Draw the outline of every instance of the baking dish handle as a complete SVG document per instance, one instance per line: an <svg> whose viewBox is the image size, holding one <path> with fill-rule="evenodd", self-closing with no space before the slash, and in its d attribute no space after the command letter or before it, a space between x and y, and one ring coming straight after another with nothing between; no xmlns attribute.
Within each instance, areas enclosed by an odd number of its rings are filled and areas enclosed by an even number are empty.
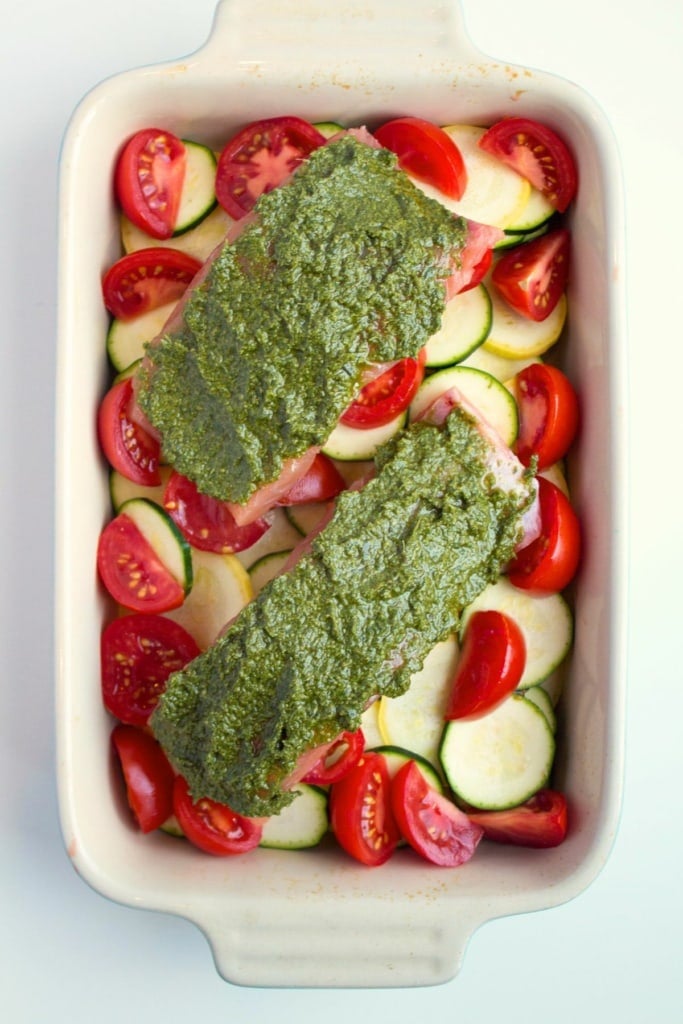
<svg viewBox="0 0 683 1024"><path fill-rule="evenodd" d="M435 62L467 62L482 57L470 42L465 29L459 0L434 0L428 5L409 0L276 0L219 0L210 36L202 51L202 60L221 65L227 60L280 68L320 65L325 67L362 64L365 69L381 65L389 59L403 71L405 63L424 66Z"/></svg>

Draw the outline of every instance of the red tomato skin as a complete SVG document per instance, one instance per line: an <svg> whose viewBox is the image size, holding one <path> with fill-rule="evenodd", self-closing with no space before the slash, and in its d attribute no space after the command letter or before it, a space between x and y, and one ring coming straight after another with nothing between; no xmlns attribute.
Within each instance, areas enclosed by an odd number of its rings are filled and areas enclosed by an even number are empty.
<svg viewBox="0 0 683 1024"><path fill-rule="evenodd" d="M566 375L555 367L548 364L534 363L519 372L515 379L515 391L520 417L520 426L516 446L516 454L525 466L529 466L533 457L537 456L537 470L543 470L563 458L569 449L577 433L579 420L579 406L577 394Z"/></svg>
<svg viewBox="0 0 683 1024"><path fill-rule="evenodd" d="M574 578L580 561L581 545L581 532L579 520L568 499L560 489L543 477L538 477L541 520L541 536L519 551L508 567L508 580L519 589L551 594L562 591Z"/></svg>
<svg viewBox="0 0 683 1024"><path fill-rule="evenodd" d="M578 179L575 161L566 143L554 130L543 124L527 118L511 117L503 119L491 127L479 140L480 147L513 168L544 194L558 212L564 212L577 193Z"/></svg>
<svg viewBox="0 0 683 1024"><path fill-rule="evenodd" d="M184 589L161 561L133 521L125 512L121 512L106 524L100 535L97 553L97 565L100 577L107 591L116 602L125 608L138 612L159 613L178 607L183 603L185 596Z"/></svg>
<svg viewBox="0 0 683 1024"><path fill-rule="evenodd" d="M189 543L198 549L221 554L235 553L247 549L259 540L269 528L270 524L262 518L243 526L238 526L227 503L199 492L194 482L174 471L169 478L163 497L163 505Z"/></svg>
<svg viewBox="0 0 683 1024"><path fill-rule="evenodd" d="M332 830L341 847L351 856L367 866L375 867L385 863L394 852L400 837L391 806L391 783L385 758L381 754L366 752L352 769L330 788L330 821Z"/></svg>
<svg viewBox="0 0 683 1024"><path fill-rule="evenodd" d="M120 762L126 786L128 802L142 833L148 833L160 827L169 818L173 811L174 773L160 745L150 734L135 726L118 724L113 730L111 739Z"/></svg>
<svg viewBox="0 0 683 1024"><path fill-rule="evenodd" d="M359 729L354 732L344 731L331 746L325 755L304 777L302 781L308 784L319 785L330 785L338 782L353 768L357 765L364 751L365 743L363 732ZM341 755L331 762L330 761L341 748Z"/></svg>
<svg viewBox="0 0 683 1024"><path fill-rule="evenodd" d="M570 233L562 228L515 247L504 253L495 264L491 277L492 282L505 301L520 314L536 322L544 321L555 309L567 285L569 267Z"/></svg>
<svg viewBox="0 0 683 1024"><path fill-rule="evenodd" d="M110 465L125 477L135 483L147 486L157 486L161 480L159 468L160 456L160 443L139 425L131 416L131 406L134 400L132 378L127 378L112 385L100 404L97 423L100 446Z"/></svg>
<svg viewBox="0 0 683 1024"><path fill-rule="evenodd" d="M494 252L493 249L488 249L477 265L473 268L471 277L468 283L459 289L458 294L462 294L478 286L486 276L492 266Z"/></svg>
<svg viewBox="0 0 683 1024"><path fill-rule="evenodd" d="M232 218L240 219L251 210L260 196L281 184L313 151L326 142L325 137L309 122L297 117L284 116L265 119L248 124L227 143L219 156L216 175L216 196L220 204Z"/></svg>
<svg viewBox="0 0 683 1024"><path fill-rule="evenodd" d="M496 842L536 848L551 848L560 845L566 837L568 829L568 810L566 798L559 792L544 788L523 805L513 809L498 811L468 811L469 819L482 827L486 839Z"/></svg>
<svg viewBox="0 0 683 1024"><path fill-rule="evenodd" d="M216 856L228 856L246 853L258 846L262 835L262 824L259 820L248 818L238 814L225 805L216 802L207 798L200 798L195 802L191 796L186 780L181 776L176 776L173 793L173 811L183 831L190 842L204 852Z"/></svg>
<svg viewBox="0 0 683 1024"><path fill-rule="evenodd" d="M371 429L388 423L407 408L415 395L424 376L425 357L422 349L417 358L409 357L398 361L376 377L363 387L354 401L341 416L341 422L347 426L359 429Z"/></svg>
<svg viewBox="0 0 683 1024"><path fill-rule="evenodd" d="M467 183L467 172L461 153L453 139L441 127L420 118L407 116L395 119L385 123L374 132L375 139L384 147L395 153L403 170L419 180L431 185L452 199L459 200L464 193Z"/></svg>
<svg viewBox="0 0 683 1024"><path fill-rule="evenodd" d="M124 213L134 224L153 237L162 240L170 238L174 233L185 174L187 157L185 145L178 137L162 129L151 128L139 131L127 142L118 158L115 170L114 183L116 197Z"/></svg>
<svg viewBox="0 0 683 1024"><path fill-rule="evenodd" d="M279 499L278 504L282 506L286 506L327 501L335 497L346 488L346 482L331 459L321 452L316 455L312 465L308 472L292 486L289 492Z"/></svg>
<svg viewBox="0 0 683 1024"><path fill-rule="evenodd" d="M444 796L429 786L415 761L408 761L397 772L391 784L391 799L393 812L400 832L414 850L431 863L444 867L457 867L465 863L472 857L483 834L483 829L470 821L469 817Z"/></svg>
<svg viewBox="0 0 683 1024"><path fill-rule="evenodd" d="M102 631L100 645L101 681L103 702L108 711L126 725L145 726L165 689L167 679L172 672L181 670L200 653L198 646L190 634L179 624L161 615L145 614L131 614L112 620Z"/></svg>
<svg viewBox="0 0 683 1024"><path fill-rule="evenodd" d="M127 254L115 262L105 273L102 280L103 301L108 311L115 317L122 320L130 320L168 303L179 301L202 265L198 260L188 254L172 248L159 246L141 249Z"/></svg>
<svg viewBox="0 0 683 1024"><path fill-rule="evenodd" d="M526 645L523 634L514 620L497 610L484 610L473 613L468 622L462 648L451 687L444 715L446 720L479 718L498 706L518 685L523 673L526 661Z"/></svg>

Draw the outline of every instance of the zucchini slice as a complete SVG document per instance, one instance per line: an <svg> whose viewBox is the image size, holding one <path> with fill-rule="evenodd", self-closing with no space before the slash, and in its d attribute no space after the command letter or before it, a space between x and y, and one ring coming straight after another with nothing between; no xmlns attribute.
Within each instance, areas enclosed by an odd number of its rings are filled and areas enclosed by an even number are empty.
<svg viewBox="0 0 683 1024"><path fill-rule="evenodd" d="M164 613L165 617L170 618L182 625L192 636L201 650L205 650L213 644L228 621L240 612L253 596L252 583L248 574L235 555L214 553L191 548L193 582L192 589L180 607Z"/></svg>
<svg viewBox="0 0 683 1024"><path fill-rule="evenodd" d="M289 521L296 531L303 537L308 535L318 524L322 518L327 512L327 504L323 502L316 502L290 506L285 508L285 513Z"/></svg>
<svg viewBox="0 0 683 1024"><path fill-rule="evenodd" d="M443 783L438 770L433 764L421 755L413 751L390 745L380 745L371 749L375 752L382 754L386 760L390 778L393 778L403 765L411 760L415 762L429 785L438 792L443 793L444 789Z"/></svg>
<svg viewBox="0 0 683 1024"><path fill-rule="evenodd" d="M494 286L490 291L492 305L492 320L491 329L486 340L483 344L486 349L497 355L516 360L541 356L552 347L559 338L564 326L567 314L567 304L566 295L562 295L553 312L544 321L534 321L518 313L499 296Z"/></svg>
<svg viewBox="0 0 683 1024"><path fill-rule="evenodd" d="M526 644L526 664L518 689L523 690L540 683L563 662L571 647L573 636L573 620L569 606L561 594L539 595L516 588L504 576L487 587L464 611L461 623L461 638L463 635L470 617L477 610L498 610L512 618L522 631Z"/></svg>
<svg viewBox="0 0 683 1024"><path fill-rule="evenodd" d="M184 232L164 241L163 246L180 250L204 262L217 246L224 241L228 230L233 221L220 205L218 206L197 224ZM138 228L122 215L120 225L122 244L125 254L145 248L162 244Z"/></svg>
<svg viewBox="0 0 683 1024"><path fill-rule="evenodd" d="M410 408L410 418L414 421L435 400L451 388L456 388L481 414L484 419L497 431L504 443L511 447L517 438L519 422L517 405L513 395L498 379L483 371L471 367L453 366L436 372L425 379L418 390Z"/></svg>
<svg viewBox="0 0 683 1024"><path fill-rule="evenodd" d="M347 426L339 421L322 448L323 453L334 459L341 461L365 461L371 459L379 447L402 429L406 421L406 413L402 412L388 423L374 428L362 429Z"/></svg>
<svg viewBox="0 0 683 1024"><path fill-rule="evenodd" d="M254 596L258 594L270 581L280 574L291 553L291 549L269 552L258 559L249 567L248 571Z"/></svg>
<svg viewBox="0 0 683 1024"><path fill-rule="evenodd" d="M190 593L193 583L192 556L190 546L174 522L165 510L154 502L142 497L136 497L124 502L119 511L129 517L152 548L161 562L175 578L183 589L186 595Z"/></svg>
<svg viewBox="0 0 683 1024"><path fill-rule="evenodd" d="M441 764L448 783L456 796L470 806L482 809L504 809L517 806L530 798L549 781L555 753L555 741L549 724L540 708L524 696L514 693L488 714L477 719L452 721L446 725L440 750Z"/></svg>
<svg viewBox="0 0 683 1024"><path fill-rule="evenodd" d="M199 143L183 140L186 149L187 161L179 208L175 226L174 235L178 236L197 225L216 207L215 183L217 160L213 150Z"/></svg>
<svg viewBox="0 0 683 1024"><path fill-rule="evenodd" d="M114 369L120 373L143 357L145 344L161 333L175 307L175 303L168 303L142 314L130 320L113 319L110 325L106 342L108 355Z"/></svg>
<svg viewBox="0 0 683 1024"><path fill-rule="evenodd" d="M460 362L485 341L490 331L492 320L491 302L487 289L481 284L475 288L455 295L445 306L440 329L428 341L425 347L426 366L430 368L441 367Z"/></svg>
<svg viewBox="0 0 683 1024"><path fill-rule="evenodd" d="M150 487L135 483L115 470L111 470L109 479L111 500L114 513L118 513L124 503L134 498L145 498L159 505L163 505L163 497L167 482L171 474L171 468L167 466L160 466L161 481L159 485Z"/></svg>
<svg viewBox="0 0 683 1024"><path fill-rule="evenodd" d="M273 849L292 850L309 848L318 845L328 831L327 795L325 791L317 787L300 782L294 789L298 794L295 800L284 808L280 813L268 819L264 824L260 846Z"/></svg>

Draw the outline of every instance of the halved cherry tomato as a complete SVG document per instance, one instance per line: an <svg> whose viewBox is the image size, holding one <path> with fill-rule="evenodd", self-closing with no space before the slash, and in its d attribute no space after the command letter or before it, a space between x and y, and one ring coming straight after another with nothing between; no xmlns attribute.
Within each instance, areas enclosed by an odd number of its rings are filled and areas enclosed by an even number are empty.
<svg viewBox="0 0 683 1024"><path fill-rule="evenodd" d="M391 785L391 800L393 812L401 834L420 855L432 863L445 867L456 867L466 862L472 857L483 834L482 828L471 822L468 816L442 794L430 787L415 761L411 760L403 765L396 774Z"/></svg>
<svg viewBox="0 0 683 1024"><path fill-rule="evenodd" d="M335 783L344 777L350 770L356 766L364 750L365 742L363 732L359 729L354 732L344 731L330 747L324 756L308 772L302 780L307 784L327 785Z"/></svg>
<svg viewBox="0 0 683 1024"><path fill-rule="evenodd" d="M518 552L508 567L508 578L513 585L523 590L533 590L544 593L555 593L561 591L571 582L578 568L581 546L581 536L579 520L568 499L562 491L547 479L538 477L541 524L541 535Z"/></svg>
<svg viewBox="0 0 683 1024"><path fill-rule="evenodd" d="M245 853L258 846L262 835L262 821L245 817L235 812L227 806L205 797L194 801L191 795L186 780L181 776L176 776L173 795L173 806L175 815L186 837L196 846L206 852L215 856L225 856Z"/></svg>
<svg viewBox="0 0 683 1024"><path fill-rule="evenodd" d="M542 192L558 212L564 212L576 194L577 188L577 172L574 159L566 143L556 132L543 124L528 118L509 117L493 125L479 140L479 146L511 167Z"/></svg>
<svg viewBox="0 0 683 1024"><path fill-rule="evenodd" d="M514 389L520 416L520 423L515 452L524 465L529 466L533 456L537 457L537 466L539 470L545 469L563 457L569 449L578 428L579 408L577 395L566 375L555 367L548 364L533 363L518 373L514 379Z"/></svg>
<svg viewBox="0 0 683 1024"><path fill-rule="evenodd" d="M114 317L125 320L129 320L149 311L180 299L202 264L193 257L179 250L161 246L141 249L130 253L122 257L108 269L103 278L102 287L105 306Z"/></svg>
<svg viewBox="0 0 683 1024"><path fill-rule="evenodd" d="M400 167L408 174L434 187L447 196L457 200L461 198L467 185L467 172L461 153L453 139L441 127L420 118L407 116L392 120L382 125L374 132L374 136L381 145L398 155Z"/></svg>
<svg viewBox="0 0 683 1024"><path fill-rule="evenodd" d="M251 210L260 196L278 186L316 149L325 143L325 138L312 124L298 117L285 116L261 120L248 124L227 143L219 157L216 175L216 194L218 201L231 217L239 219Z"/></svg>
<svg viewBox="0 0 683 1024"><path fill-rule="evenodd" d="M481 610L473 613L467 623L463 644L455 671L444 715L446 720L480 717L500 704L517 686L522 676L526 661L526 645L523 634L514 620L498 610Z"/></svg>
<svg viewBox="0 0 683 1024"><path fill-rule="evenodd" d="M102 696L106 709L121 721L130 725L145 726L165 688L167 679L171 673L182 669L201 652L190 634L179 624L160 615L146 614L124 615L112 621L103 630L100 644Z"/></svg>
<svg viewBox="0 0 683 1024"><path fill-rule="evenodd" d="M554 310L566 287L569 267L570 234L566 229L559 229L515 247L500 257L493 270L491 277L493 283L507 303L523 316L538 322L545 320Z"/></svg>
<svg viewBox="0 0 683 1024"><path fill-rule="evenodd" d="M147 833L159 828L173 814L173 792L175 775L160 745L150 734L135 726L118 724L112 732L112 742L119 758L126 786L128 803L142 832Z"/></svg>
<svg viewBox="0 0 683 1024"><path fill-rule="evenodd" d="M118 159L115 171L115 193L122 210L131 221L144 231L158 239L166 239L171 237L175 229L187 162L186 147L178 137L163 129L152 128L139 131L126 143Z"/></svg>
<svg viewBox="0 0 683 1024"><path fill-rule="evenodd" d="M235 553L246 549L258 541L270 527L269 521L261 518L244 526L238 526L227 503L223 501L201 493L193 482L174 470L169 479L163 496L163 505L182 533L193 546L203 550L222 554Z"/></svg>
<svg viewBox="0 0 683 1024"><path fill-rule="evenodd" d="M157 486L161 479L159 468L160 452L159 442L142 427L132 416L131 409L134 399L132 378L128 377L113 384L100 404L97 421L99 441L105 456L112 467L132 482L146 486Z"/></svg>
<svg viewBox="0 0 683 1024"><path fill-rule="evenodd" d="M362 756L356 766L330 788L330 823L338 842L347 853L362 863L371 866L377 866L389 859L396 847L400 837L392 811L390 789L391 783L385 758L380 753L366 752Z"/></svg>
<svg viewBox="0 0 683 1024"><path fill-rule="evenodd" d="M568 822L567 799L559 792L548 789L540 791L524 804L513 809L497 811L468 811L468 818L483 829L485 838L497 842L539 848L548 848L557 846L563 842L567 834Z"/></svg>
<svg viewBox="0 0 683 1024"><path fill-rule="evenodd" d="M492 264L494 252L493 249L488 249L482 258L471 271L471 276L467 284L460 288L457 294L461 294L472 289L480 284L487 274Z"/></svg>
<svg viewBox="0 0 683 1024"><path fill-rule="evenodd" d="M134 522L125 512L121 512L107 523L100 534L97 553L97 566L102 582L113 599L125 608L141 612L157 613L167 611L180 606L185 598L185 592L180 583L159 558L155 551Z"/></svg>
<svg viewBox="0 0 683 1024"><path fill-rule="evenodd" d="M282 506L289 506L314 502L323 502L335 497L346 488L346 482L330 458L320 452L316 456L308 472L294 484L290 490L278 500L278 504Z"/></svg>
<svg viewBox="0 0 683 1024"><path fill-rule="evenodd" d="M424 376L425 357L422 350L417 358L408 357L395 363L364 386L354 401L341 416L341 422L348 426L360 429L370 429L388 423L406 409L412 400Z"/></svg>

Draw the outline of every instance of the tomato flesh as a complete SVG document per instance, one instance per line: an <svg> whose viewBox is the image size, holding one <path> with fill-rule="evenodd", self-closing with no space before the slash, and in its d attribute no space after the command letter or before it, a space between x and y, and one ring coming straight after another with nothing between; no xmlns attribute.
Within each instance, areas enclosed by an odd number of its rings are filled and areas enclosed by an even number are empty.
<svg viewBox="0 0 683 1024"><path fill-rule="evenodd" d="M550 364L533 363L516 374L514 386L520 417L519 433L516 443L516 453L524 465L529 466L533 457L537 458L537 468L541 471L564 457L572 443L578 428L579 408L577 395L565 374Z"/></svg>
<svg viewBox="0 0 683 1024"><path fill-rule="evenodd" d="M116 197L124 213L138 227L155 238L166 239L171 237L175 229L186 170L187 156L185 145L178 137L163 129L151 128L139 131L126 143L117 161L115 172L115 189Z"/></svg>
<svg viewBox="0 0 683 1024"><path fill-rule="evenodd" d="M115 318L129 320L169 303L178 302L201 267L201 263L193 257L178 250L160 246L141 249L123 256L110 267L103 277L102 288L105 306Z"/></svg>
<svg viewBox="0 0 683 1024"><path fill-rule="evenodd" d="M178 472L172 472L164 492L163 505L185 537L194 547L207 551L222 554L234 553L247 549L262 537L271 525L263 517L242 527L237 525L228 503L201 493L193 482Z"/></svg>
<svg viewBox="0 0 683 1024"><path fill-rule="evenodd" d="M481 610L473 613L468 621L462 648L450 690L444 716L446 720L480 717L499 705L517 686L522 676L526 661L526 645L523 634L514 620L498 610Z"/></svg>
<svg viewBox="0 0 683 1024"><path fill-rule="evenodd" d="M303 781L308 784L327 785L337 782L353 768L357 765L364 750L365 742L362 730L358 729L354 732L344 731L330 747L322 758L304 776Z"/></svg>
<svg viewBox="0 0 683 1024"><path fill-rule="evenodd" d="M180 606L185 599L185 591L180 583L159 558L153 548L130 517L125 512L121 512L106 524L100 535L97 553L97 565L101 580L112 598L125 608L141 612L157 613L167 611Z"/></svg>
<svg viewBox="0 0 683 1024"><path fill-rule="evenodd" d="M362 387L357 397L341 416L341 422L348 426L360 429L370 429L388 423L406 409L412 400L424 376L424 366L425 358L421 351L418 358L406 358L396 362Z"/></svg>
<svg viewBox="0 0 683 1024"><path fill-rule="evenodd" d="M430 862L443 867L456 867L465 863L472 857L483 834L483 829L471 821L469 817L444 796L430 787L415 761L410 760L401 767L394 777L391 788L392 809L400 831L413 849Z"/></svg>
<svg viewBox="0 0 683 1024"><path fill-rule="evenodd" d="M197 847L207 853L217 856L227 856L245 853L258 846L262 835L262 823L258 820L245 817L235 812L227 806L205 797L193 800L186 781L182 776L176 776L173 794L173 808L177 819L186 837Z"/></svg>
<svg viewBox="0 0 683 1024"><path fill-rule="evenodd" d="M346 482L330 458L319 452L316 456L309 470L293 485L289 491L278 500L279 505L286 506L327 501L335 497L346 488Z"/></svg>
<svg viewBox="0 0 683 1024"><path fill-rule="evenodd" d="M157 486L161 480L159 468L160 452L159 442L134 420L131 410L134 400L132 378L126 378L112 385L101 403L98 412L98 434L103 453L112 467L132 482L146 486Z"/></svg>
<svg viewBox="0 0 683 1024"><path fill-rule="evenodd" d="M517 117L505 118L488 129L479 141L479 146L511 167L542 192L557 211L564 213L577 192L578 178L575 161L566 143L554 130L532 119Z"/></svg>
<svg viewBox="0 0 683 1024"><path fill-rule="evenodd" d="M338 842L348 854L367 866L378 866L387 861L394 851L400 838L391 807L390 779L385 758L379 753L366 752L352 769L330 788L330 823Z"/></svg>
<svg viewBox="0 0 683 1024"><path fill-rule="evenodd" d="M538 477L541 524L541 532L538 538L519 551L508 567L508 578L513 585L521 589L536 591L540 593L555 593L564 589L572 580L578 568L581 546L581 537L579 519L565 494L549 480Z"/></svg>
<svg viewBox="0 0 683 1024"><path fill-rule="evenodd" d="M553 312L566 288L569 268L570 235L566 229L559 229L515 247L501 256L494 267L491 277L492 282L507 303L520 314L536 322L542 322Z"/></svg>
<svg viewBox="0 0 683 1024"><path fill-rule="evenodd" d="M260 196L278 186L316 149L327 140L312 124L298 117L276 117L249 123L226 144L219 157L216 176L216 194L218 201L231 217L239 219L251 210Z"/></svg>
<svg viewBox="0 0 683 1024"><path fill-rule="evenodd" d="M468 811L469 818L483 829L485 838L496 842L538 848L550 848L560 845L566 837L568 826L568 811L566 798L559 792L548 789L540 791L524 804L516 808L499 811Z"/></svg>
<svg viewBox="0 0 683 1024"><path fill-rule="evenodd" d="M175 775L161 747L150 734L135 726L119 724L113 730L111 739L120 762L125 782L128 802L135 819L143 833L148 833L160 827L173 813L173 792Z"/></svg>
<svg viewBox="0 0 683 1024"><path fill-rule="evenodd" d="M385 148L389 149L398 156L399 164L404 171L415 178L432 186L450 198L460 200L467 186L467 172L460 150L446 131L430 122L417 117L408 116L392 120L379 127L374 133L376 140Z"/></svg>
<svg viewBox="0 0 683 1024"><path fill-rule="evenodd" d="M179 624L160 615L135 614L122 616L109 623L102 632L100 647L102 696L106 709L122 722L133 726L145 726L165 688L167 679L171 673L182 669L201 652L190 634Z"/></svg>

